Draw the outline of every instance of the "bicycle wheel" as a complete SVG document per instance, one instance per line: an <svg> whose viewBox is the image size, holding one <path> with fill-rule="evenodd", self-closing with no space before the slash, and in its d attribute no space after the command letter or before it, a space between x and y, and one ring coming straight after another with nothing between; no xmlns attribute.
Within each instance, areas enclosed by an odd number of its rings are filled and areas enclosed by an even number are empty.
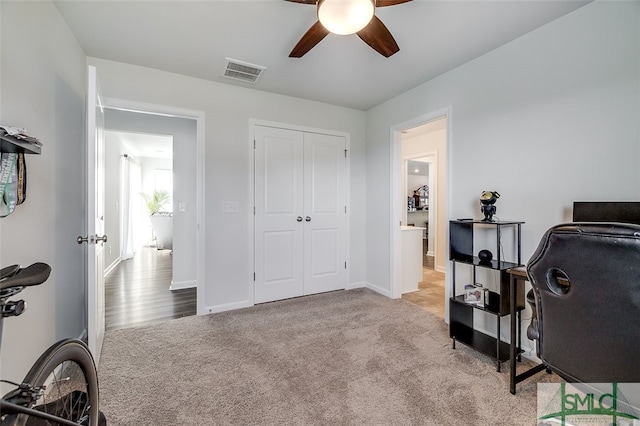
<svg viewBox="0 0 640 426"><path fill-rule="evenodd" d="M24 382L34 387L43 387L44 391L31 408L86 426L98 426L99 411L98 407L99 395L97 373L94 361L88 348L82 341L75 339L67 339L54 344L39 358L25 377ZM32 416L19 415L15 424L19 426L52 425L58 424Z"/></svg>

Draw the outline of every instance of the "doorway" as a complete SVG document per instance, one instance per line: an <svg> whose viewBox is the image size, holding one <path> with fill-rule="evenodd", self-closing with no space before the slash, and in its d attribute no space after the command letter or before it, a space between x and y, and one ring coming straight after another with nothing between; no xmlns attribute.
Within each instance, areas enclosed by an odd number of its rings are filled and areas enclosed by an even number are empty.
<svg viewBox="0 0 640 426"><path fill-rule="evenodd" d="M407 255L401 250L392 250L392 296L402 298L416 304L441 317L445 318L446 292L445 279L447 246L446 242L447 226L447 179L448 109L428 116L421 117L393 128L392 151L392 199L396 201L392 207L391 235L394 248L400 245L407 228L412 226L424 228L423 243L420 247L422 263L420 274L416 275L422 280L414 286L407 286L405 282L400 290L396 284L399 277L410 264L405 259Z"/></svg>
<svg viewBox="0 0 640 426"><path fill-rule="evenodd" d="M198 252L199 232L197 218L199 176L197 163L198 139L198 122L194 118L113 107L105 109L105 124L111 135L111 145L107 147L107 160L112 165L105 170L119 193L107 201L107 224L111 223L112 244L107 246L107 252L111 252L108 273L105 280L106 320L108 329L146 324L196 314L199 302L198 269Z"/></svg>

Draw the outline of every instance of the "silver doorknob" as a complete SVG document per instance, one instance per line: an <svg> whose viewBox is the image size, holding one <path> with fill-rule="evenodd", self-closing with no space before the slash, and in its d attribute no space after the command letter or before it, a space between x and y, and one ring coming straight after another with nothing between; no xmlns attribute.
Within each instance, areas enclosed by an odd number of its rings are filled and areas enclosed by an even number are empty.
<svg viewBox="0 0 640 426"><path fill-rule="evenodd" d="M306 216L305 219L306 222L310 222L311 220L312 219L308 216Z"/></svg>
<svg viewBox="0 0 640 426"><path fill-rule="evenodd" d="M296 220L298 221L296 222L302 222L303 218L300 216L298 216Z"/></svg>
<svg viewBox="0 0 640 426"><path fill-rule="evenodd" d="M108 238L106 234L101 237L96 236L98 235L93 236L81 237L83 236L78 236L76 240L78 244L87 243L96 244L100 242L107 242Z"/></svg>

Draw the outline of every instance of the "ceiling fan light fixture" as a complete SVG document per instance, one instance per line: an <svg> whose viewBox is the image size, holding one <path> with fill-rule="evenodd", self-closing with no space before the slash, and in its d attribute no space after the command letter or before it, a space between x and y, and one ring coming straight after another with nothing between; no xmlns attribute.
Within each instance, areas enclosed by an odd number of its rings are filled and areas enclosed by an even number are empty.
<svg viewBox="0 0 640 426"><path fill-rule="evenodd" d="M370 22L374 15L375 9L375 0L319 0L317 9L318 19L325 28L332 33L340 35L347 35L356 33L364 28Z"/></svg>

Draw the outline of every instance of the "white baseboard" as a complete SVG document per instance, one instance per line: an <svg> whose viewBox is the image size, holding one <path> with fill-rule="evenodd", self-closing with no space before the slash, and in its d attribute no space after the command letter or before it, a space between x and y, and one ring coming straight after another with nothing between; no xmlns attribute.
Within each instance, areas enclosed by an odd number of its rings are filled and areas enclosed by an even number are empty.
<svg viewBox="0 0 640 426"><path fill-rule="evenodd" d="M366 287L377 293L378 293L389 298L391 298L390 294L390 290L381 288L381 287L372 284L368 282L367 281L366 286Z"/></svg>
<svg viewBox="0 0 640 426"><path fill-rule="evenodd" d="M170 286L170 290L181 290L191 288L196 288L198 283L194 280L184 281L179 281L177 282L172 280Z"/></svg>
<svg viewBox="0 0 640 426"><path fill-rule="evenodd" d="M104 276L107 277L118 265L121 261L121 257L116 258L113 263L106 268L105 268L104 272Z"/></svg>
<svg viewBox="0 0 640 426"><path fill-rule="evenodd" d="M210 306L204 309L205 314L209 314L227 311L244 308L254 306L252 302L248 300L244 300L246 301L237 302L226 304Z"/></svg>
<svg viewBox="0 0 640 426"><path fill-rule="evenodd" d="M440 266L435 266L434 268L437 272L446 273L446 267Z"/></svg>

